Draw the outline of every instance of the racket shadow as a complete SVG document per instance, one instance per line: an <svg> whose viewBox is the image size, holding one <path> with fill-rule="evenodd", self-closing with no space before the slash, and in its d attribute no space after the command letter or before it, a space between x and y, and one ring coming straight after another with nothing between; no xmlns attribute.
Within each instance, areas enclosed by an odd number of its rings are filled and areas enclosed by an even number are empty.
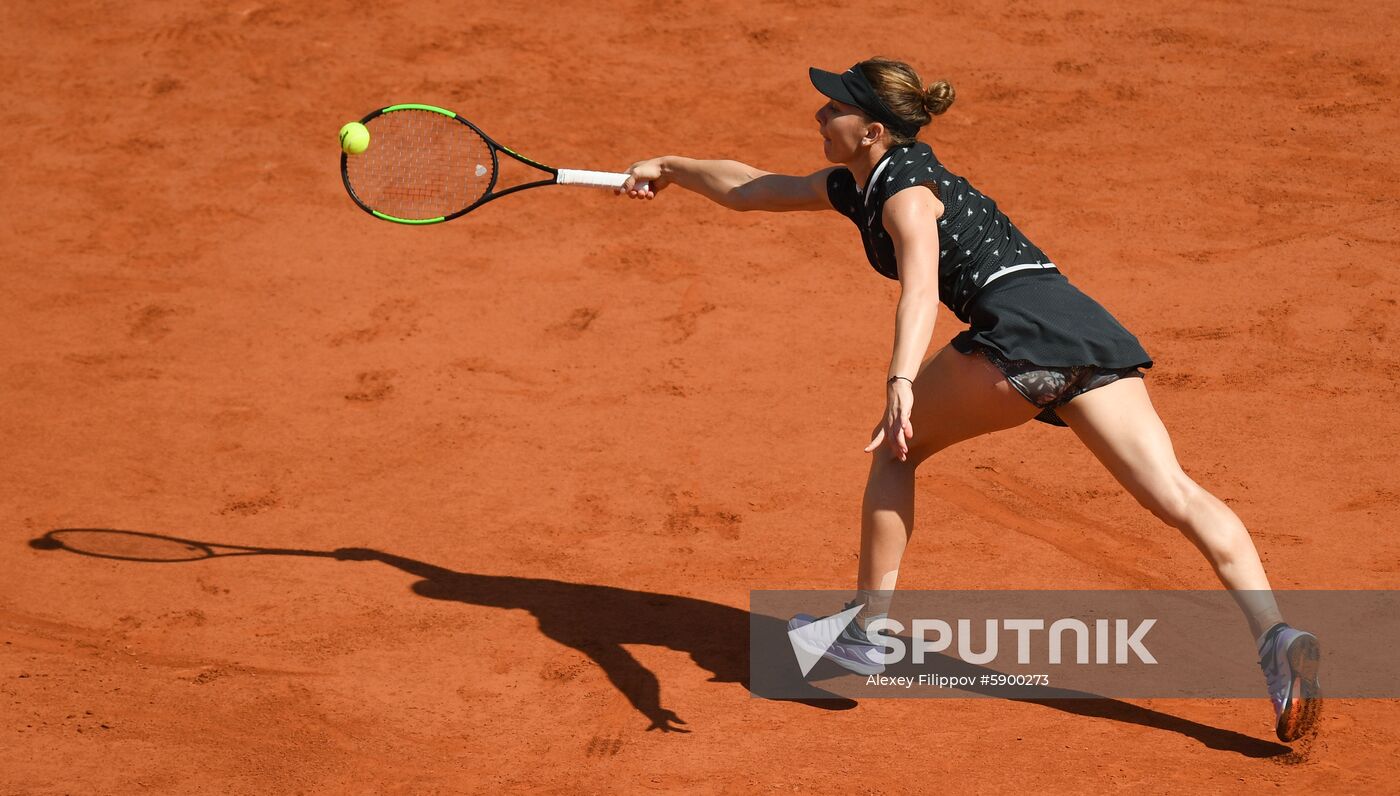
<svg viewBox="0 0 1400 796"><path fill-rule="evenodd" d="M710 682L739 684L748 689L750 612L703 600L673 595L546 579L466 573L368 548L345 548L332 551L228 545L143 532L94 528L54 529L28 543L34 549L64 551L88 557L143 563L187 563L215 558L260 555L278 555L382 563L419 578L409 586L414 593L426 598L496 608L526 610L534 616L544 636L584 653L600 667L611 682L650 723L648 729L685 733L684 720L662 704L659 679L624 648L628 644L661 646L688 654L697 665L711 673ZM828 710L855 708L856 702L811 685L809 695L791 701ZM764 630L779 631L779 619L755 616L754 621L773 624Z"/></svg>
<svg viewBox="0 0 1400 796"><path fill-rule="evenodd" d="M623 647L628 644L660 646L689 654L695 663L712 674L711 682L740 684L749 689L750 622L757 623L755 635L766 638L786 635L785 623L780 618L752 615L745 610L688 597L548 579L466 573L369 548L344 548L332 551L226 545L141 532L106 529L55 529L28 543L38 550L61 550L87 556L145 563L178 563L233 556L279 555L386 564L417 578L410 590L425 598L530 612L546 637L584 653L604 671L609 680L650 723L648 730L688 733L681 718L661 703L659 680ZM1046 688L1040 698L1017 697L1014 690L974 689L982 695L1033 704L1074 715L1153 728L1192 738L1209 748L1255 758L1284 756L1292 752L1289 747L1118 700L1083 692ZM810 694L790 701L829 710L847 710L858 703L809 683ZM944 674L985 675L994 671L945 657ZM813 680L845 674L823 661L813 673Z"/></svg>

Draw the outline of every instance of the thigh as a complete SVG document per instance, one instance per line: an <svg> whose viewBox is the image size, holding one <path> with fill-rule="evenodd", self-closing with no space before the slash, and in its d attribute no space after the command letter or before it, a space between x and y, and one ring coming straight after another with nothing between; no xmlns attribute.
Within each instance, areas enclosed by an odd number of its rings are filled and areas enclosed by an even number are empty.
<svg viewBox="0 0 1400 796"><path fill-rule="evenodd" d="M910 419L914 435L908 459L916 463L952 444L984 434L1022 424L1034 417L1041 410L1014 388L999 369L980 354L963 354L946 344L936 355L923 366L914 383L914 404Z"/></svg>
<svg viewBox="0 0 1400 796"><path fill-rule="evenodd" d="M1144 380L1140 378L1124 378L1080 394L1057 409L1058 414L1119 482L1136 498L1155 513L1168 515L1188 493L1192 484L1181 470L1168 433L1150 401Z"/></svg>

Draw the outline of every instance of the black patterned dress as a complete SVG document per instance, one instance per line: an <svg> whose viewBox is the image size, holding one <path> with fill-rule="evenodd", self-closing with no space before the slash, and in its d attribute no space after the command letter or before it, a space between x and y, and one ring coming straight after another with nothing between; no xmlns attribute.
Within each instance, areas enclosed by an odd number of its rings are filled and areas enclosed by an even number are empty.
<svg viewBox="0 0 1400 796"><path fill-rule="evenodd" d="M969 181L947 170L926 143L891 148L873 170L870 182L862 189L847 168L835 169L828 177L827 190L831 206L858 226L870 265L885 277L898 280L899 272L893 244L883 224L883 206L896 193L917 185L929 185L945 207L939 222L939 299L970 327L950 341L955 349L967 355L985 345L1005 358L1059 368L1094 366L1105 369L1150 368L1153 362L1135 336L1098 303L1072 285L1053 262L1019 230L991 199L977 190Z"/></svg>

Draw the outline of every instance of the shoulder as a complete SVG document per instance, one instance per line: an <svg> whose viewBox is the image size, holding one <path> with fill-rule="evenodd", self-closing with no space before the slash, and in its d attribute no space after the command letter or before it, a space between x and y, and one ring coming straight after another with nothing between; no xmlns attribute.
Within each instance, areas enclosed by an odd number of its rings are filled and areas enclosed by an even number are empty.
<svg viewBox="0 0 1400 796"><path fill-rule="evenodd" d="M938 220L944 212L944 205L931 190L905 190L892 197L884 204L881 213L884 227L898 239L904 240L918 238L926 233L934 235L938 234Z"/></svg>
<svg viewBox="0 0 1400 796"><path fill-rule="evenodd" d="M826 178L826 183L829 191L834 190L849 190L854 192L856 185L853 175L846 167L834 167L829 169Z"/></svg>
<svg viewBox="0 0 1400 796"><path fill-rule="evenodd" d="M859 192L852 173L845 167L835 167L828 171L825 180L827 194L833 208L844 215L855 217L859 203Z"/></svg>

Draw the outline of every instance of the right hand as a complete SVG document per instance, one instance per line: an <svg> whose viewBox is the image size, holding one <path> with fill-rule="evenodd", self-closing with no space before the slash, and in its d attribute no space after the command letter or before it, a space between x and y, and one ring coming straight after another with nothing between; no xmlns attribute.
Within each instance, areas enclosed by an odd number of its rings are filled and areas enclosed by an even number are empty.
<svg viewBox="0 0 1400 796"><path fill-rule="evenodd" d="M617 189L615 193L638 199L652 199L671 182L663 176L662 158L653 158L632 164L627 170L629 177L621 188ZM637 187L642 183L646 184L644 188Z"/></svg>

